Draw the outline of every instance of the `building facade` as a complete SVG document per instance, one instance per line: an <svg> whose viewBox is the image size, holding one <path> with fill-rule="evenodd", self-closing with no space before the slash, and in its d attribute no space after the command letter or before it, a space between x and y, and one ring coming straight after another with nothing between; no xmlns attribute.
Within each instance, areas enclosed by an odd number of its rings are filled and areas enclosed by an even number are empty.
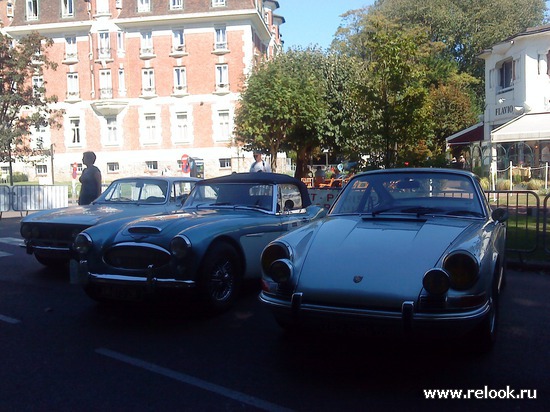
<svg viewBox="0 0 550 412"><path fill-rule="evenodd" d="M210 177L247 170L253 160L251 154L243 152L233 141L233 118L244 80L256 63L277 53L282 47L279 25L285 20L274 13L280 5L272 0L0 0L1 30L16 39L35 31L55 41L53 47L47 49L48 57L58 63L58 69L46 71L42 79L32 79L37 82L46 82L47 94L58 96L56 107L64 112L61 127L34 131L33 140L42 139L45 148L50 148L54 156L37 160L35 164L19 163L13 168L45 183L71 180L73 166L80 172L82 165L82 152L90 150L97 154L96 165L101 169L106 182L127 175L182 173L182 159L190 159L194 172Z"/></svg>
<svg viewBox="0 0 550 412"><path fill-rule="evenodd" d="M543 178L546 165L550 160L550 24L529 29L524 32L507 39L482 52L479 57L485 61L485 108L483 120L477 124L448 138L448 142L451 147L464 147L472 169L476 171L482 170L484 175L490 171L499 172L510 170L510 164L516 173L521 173L523 169L529 169L529 174Z"/></svg>

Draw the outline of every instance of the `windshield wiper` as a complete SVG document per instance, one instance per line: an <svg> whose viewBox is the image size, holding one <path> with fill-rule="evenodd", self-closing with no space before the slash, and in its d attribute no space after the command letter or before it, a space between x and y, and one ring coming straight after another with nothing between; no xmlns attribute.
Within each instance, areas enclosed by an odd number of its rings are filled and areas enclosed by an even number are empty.
<svg viewBox="0 0 550 412"><path fill-rule="evenodd" d="M447 215L456 216L466 216L483 217L483 215L482 213L470 210L453 210L455 211L450 211L446 213Z"/></svg>
<svg viewBox="0 0 550 412"><path fill-rule="evenodd" d="M428 207L413 207L415 208L410 208L402 210L401 212L404 213L411 213L416 214L418 218L419 217L424 215L443 212L444 210L440 208Z"/></svg>

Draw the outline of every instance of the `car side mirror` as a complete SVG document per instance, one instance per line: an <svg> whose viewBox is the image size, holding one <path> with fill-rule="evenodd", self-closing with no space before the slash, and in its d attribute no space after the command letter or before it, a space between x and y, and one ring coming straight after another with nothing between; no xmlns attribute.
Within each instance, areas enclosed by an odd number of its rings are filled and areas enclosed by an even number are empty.
<svg viewBox="0 0 550 412"><path fill-rule="evenodd" d="M501 223L505 222L508 218L508 213L507 209L501 208L497 208L492 211L491 216L493 220L498 222Z"/></svg>
<svg viewBox="0 0 550 412"><path fill-rule="evenodd" d="M189 194L182 194L184 195L177 196L177 203L179 203L179 205L183 205L185 201L186 201L189 196Z"/></svg>
<svg viewBox="0 0 550 412"><path fill-rule="evenodd" d="M289 199L285 201L284 206L284 210L287 211L291 210L293 209L295 205L293 201Z"/></svg>

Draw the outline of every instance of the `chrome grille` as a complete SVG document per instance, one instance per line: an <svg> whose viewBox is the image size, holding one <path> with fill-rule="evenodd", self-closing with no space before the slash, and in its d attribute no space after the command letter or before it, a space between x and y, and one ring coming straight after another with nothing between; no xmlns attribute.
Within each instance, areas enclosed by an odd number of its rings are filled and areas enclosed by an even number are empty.
<svg viewBox="0 0 550 412"><path fill-rule="evenodd" d="M131 245L126 245L124 246L116 246L106 251L104 255L104 261L109 265L117 268L139 270L140 268L144 270L151 266L155 268L161 267L169 264L171 256L167 251L157 248L147 246Z"/></svg>

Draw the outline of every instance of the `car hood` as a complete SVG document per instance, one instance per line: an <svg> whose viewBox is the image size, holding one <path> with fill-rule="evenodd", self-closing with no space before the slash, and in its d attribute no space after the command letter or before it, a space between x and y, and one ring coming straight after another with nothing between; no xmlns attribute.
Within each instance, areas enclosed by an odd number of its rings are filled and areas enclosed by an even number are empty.
<svg viewBox="0 0 550 412"><path fill-rule="evenodd" d="M175 213L143 217L125 224L118 232L114 240L115 243L131 240L138 240L141 242L145 242L149 241L157 244L168 243L175 236L181 232L193 227L203 229L212 224L224 225L225 230L232 227L239 228L247 225L247 220L255 225L259 225L259 219L266 216L261 212L254 210L224 209L193 209Z"/></svg>
<svg viewBox="0 0 550 412"><path fill-rule="evenodd" d="M41 223L67 224L76 225L85 225L92 226L102 221L126 216L134 215L139 211L141 206L136 204L130 204L123 207L119 206L112 206L104 204L91 204L93 205L75 206L34 213L28 216L23 220L24 222ZM144 213L152 209L143 209Z"/></svg>
<svg viewBox="0 0 550 412"><path fill-rule="evenodd" d="M436 265L446 250L461 239L467 238L481 223L455 219L368 219L339 217L327 219L319 224L309 246L306 258L299 273L297 292L303 292L303 301L319 302L337 305L362 306L391 310L400 310L403 301L416 301L422 287L422 279L425 272Z"/></svg>

